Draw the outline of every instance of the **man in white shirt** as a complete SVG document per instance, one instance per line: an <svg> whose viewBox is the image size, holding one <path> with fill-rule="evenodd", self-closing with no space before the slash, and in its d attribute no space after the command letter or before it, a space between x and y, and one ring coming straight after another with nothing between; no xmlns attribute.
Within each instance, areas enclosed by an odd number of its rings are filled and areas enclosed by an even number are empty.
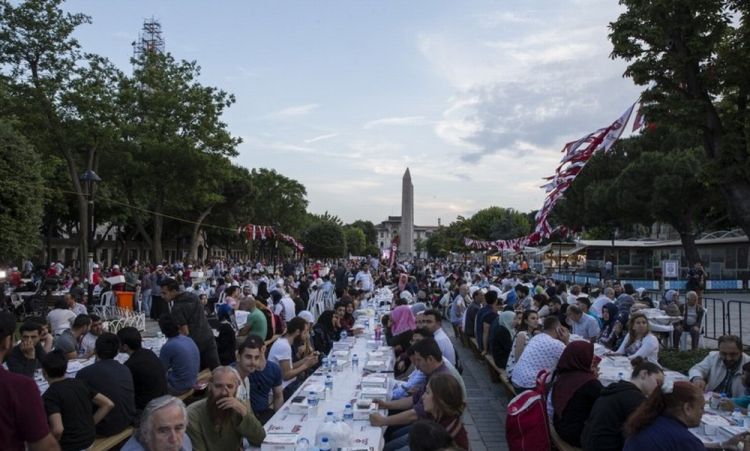
<svg viewBox="0 0 750 451"><path fill-rule="evenodd" d="M562 326L558 318L549 315L544 321L544 329L542 333L532 338L526 346L512 372L511 381L518 393L533 388L536 384L536 377L543 368L550 372L554 370L569 340L570 335L566 328Z"/></svg>
<svg viewBox="0 0 750 451"><path fill-rule="evenodd" d="M47 321L49 324L52 335L55 336L59 335L65 330L71 328L72 322L77 316L69 307L64 298L57 301L54 309L49 312L47 316Z"/></svg>
<svg viewBox="0 0 750 451"><path fill-rule="evenodd" d="M66 303L72 312L77 316L83 314L88 314L86 307L82 304L78 303L74 297L70 294L65 294L64 299Z"/></svg>
<svg viewBox="0 0 750 451"><path fill-rule="evenodd" d="M367 292L372 291L373 287L373 279L370 273L369 268L369 263L364 263L361 268L359 272L357 272L355 279L355 287L359 282L362 291Z"/></svg>
<svg viewBox="0 0 750 451"><path fill-rule="evenodd" d="M274 306L274 313L283 318L285 322L288 322L297 315L294 302L286 293L278 289L271 293Z"/></svg>
<svg viewBox="0 0 750 451"><path fill-rule="evenodd" d="M581 337L586 340L593 342L597 339L600 332L600 327L597 320L593 317L584 313L582 309L577 305L569 305L566 314L568 321L572 328L572 333Z"/></svg>
<svg viewBox="0 0 750 451"><path fill-rule="evenodd" d="M294 383L298 376L313 366L318 362L318 354L311 354L297 362L295 367L293 360L293 352L296 352L298 346L303 343L303 335L308 334L308 322L303 318L295 317L286 323L287 327L285 334L274 342L269 352L268 361L273 362L279 365L282 371L284 395L285 401L296 389L297 384Z"/></svg>
<svg viewBox="0 0 750 451"><path fill-rule="evenodd" d="M596 298L591 306L591 310L596 313L597 316L601 317L602 313L603 306L614 301L615 295L614 289L610 287L604 288L603 294Z"/></svg>
<svg viewBox="0 0 750 451"><path fill-rule="evenodd" d="M444 358L447 359L455 368L456 362L456 357L455 350L449 338L442 328L442 315L438 310L430 309L421 313L417 318L417 326L426 328L432 332L433 336L439 347Z"/></svg>

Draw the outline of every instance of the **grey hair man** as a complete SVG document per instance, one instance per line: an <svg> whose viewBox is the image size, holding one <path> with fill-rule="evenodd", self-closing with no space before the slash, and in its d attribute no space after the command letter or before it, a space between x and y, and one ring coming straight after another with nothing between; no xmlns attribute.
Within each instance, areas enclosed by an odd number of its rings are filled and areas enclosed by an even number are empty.
<svg viewBox="0 0 750 451"><path fill-rule="evenodd" d="M123 447L121 451L192 451L192 445L187 433L187 412L184 403L177 397L166 395L151 400L146 406L142 414L139 428Z"/></svg>

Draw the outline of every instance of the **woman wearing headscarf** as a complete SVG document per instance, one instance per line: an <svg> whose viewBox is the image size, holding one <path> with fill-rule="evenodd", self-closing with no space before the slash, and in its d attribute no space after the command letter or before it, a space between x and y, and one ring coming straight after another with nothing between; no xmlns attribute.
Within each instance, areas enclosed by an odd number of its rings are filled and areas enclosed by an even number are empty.
<svg viewBox="0 0 750 451"><path fill-rule="evenodd" d="M575 447L581 447L581 437L585 423L589 416L595 402L601 393L602 385L597 378L593 368L594 354L594 345L587 341L574 341L569 344L562 353L555 372L551 397L553 412L553 425L558 435L566 442Z"/></svg>
<svg viewBox="0 0 750 451"><path fill-rule="evenodd" d="M255 295L256 300L260 300L264 303L267 303L266 302L270 296L270 294L267 287L267 282L263 281L261 281L258 285L258 289L256 297Z"/></svg>
<svg viewBox="0 0 750 451"><path fill-rule="evenodd" d="M618 335L617 330L619 330L619 335L623 336L623 327L617 328L616 325L618 318L619 308L613 303L607 303L602 308L602 325L600 334L598 338L597 342L610 350L616 349L616 345L620 337Z"/></svg>
<svg viewBox="0 0 750 451"><path fill-rule="evenodd" d="M314 333L312 338L314 349L323 355L327 355L331 351L333 344L337 337L337 331L334 322L334 312L331 310L327 310L322 312L313 328Z"/></svg>
<svg viewBox="0 0 750 451"><path fill-rule="evenodd" d="M391 312L390 320L391 322L391 333L392 337L390 342L388 344L393 347L395 343L399 343L403 341L405 337L398 337L402 334L410 334L416 327L415 317L408 305L400 305Z"/></svg>
<svg viewBox="0 0 750 451"><path fill-rule="evenodd" d="M496 366L501 369L505 369L507 365L508 360L512 347L513 339L515 335L516 325L516 313L512 311L505 311L500 313L499 318L491 325L488 341L488 345L490 353Z"/></svg>
<svg viewBox="0 0 750 451"><path fill-rule="evenodd" d="M220 304L217 308L217 318L220 322L217 328L218 332L216 339L217 348L221 365L229 365L235 362L236 358L237 338L236 340L237 330L237 326L234 311L230 305L226 304Z"/></svg>

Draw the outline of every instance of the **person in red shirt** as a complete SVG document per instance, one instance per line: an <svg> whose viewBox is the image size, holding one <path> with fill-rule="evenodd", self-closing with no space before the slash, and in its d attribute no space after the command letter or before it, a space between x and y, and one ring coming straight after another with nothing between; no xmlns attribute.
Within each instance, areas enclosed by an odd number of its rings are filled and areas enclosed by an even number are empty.
<svg viewBox="0 0 750 451"><path fill-rule="evenodd" d="M31 451L60 451L59 445L50 432L45 411L38 388L34 380L28 377L12 373L0 366L0 426L0 443L3 450L14 451L23 451L27 449ZM0 362L13 347L13 335L16 327L15 318L12 314L3 310L0 314Z"/></svg>

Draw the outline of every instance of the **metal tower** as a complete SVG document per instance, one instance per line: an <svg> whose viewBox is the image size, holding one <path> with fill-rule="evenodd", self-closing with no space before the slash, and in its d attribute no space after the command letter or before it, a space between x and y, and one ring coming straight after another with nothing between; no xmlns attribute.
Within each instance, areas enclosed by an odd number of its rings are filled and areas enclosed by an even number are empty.
<svg viewBox="0 0 750 451"><path fill-rule="evenodd" d="M133 42L134 56L136 57L145 53L155 52L158 53L164 53L165 49L165 43L162 34L161 25L159 21L152 17L152 18L144 20L144 23L141 32L139 33L138 40Z"/></svg>

